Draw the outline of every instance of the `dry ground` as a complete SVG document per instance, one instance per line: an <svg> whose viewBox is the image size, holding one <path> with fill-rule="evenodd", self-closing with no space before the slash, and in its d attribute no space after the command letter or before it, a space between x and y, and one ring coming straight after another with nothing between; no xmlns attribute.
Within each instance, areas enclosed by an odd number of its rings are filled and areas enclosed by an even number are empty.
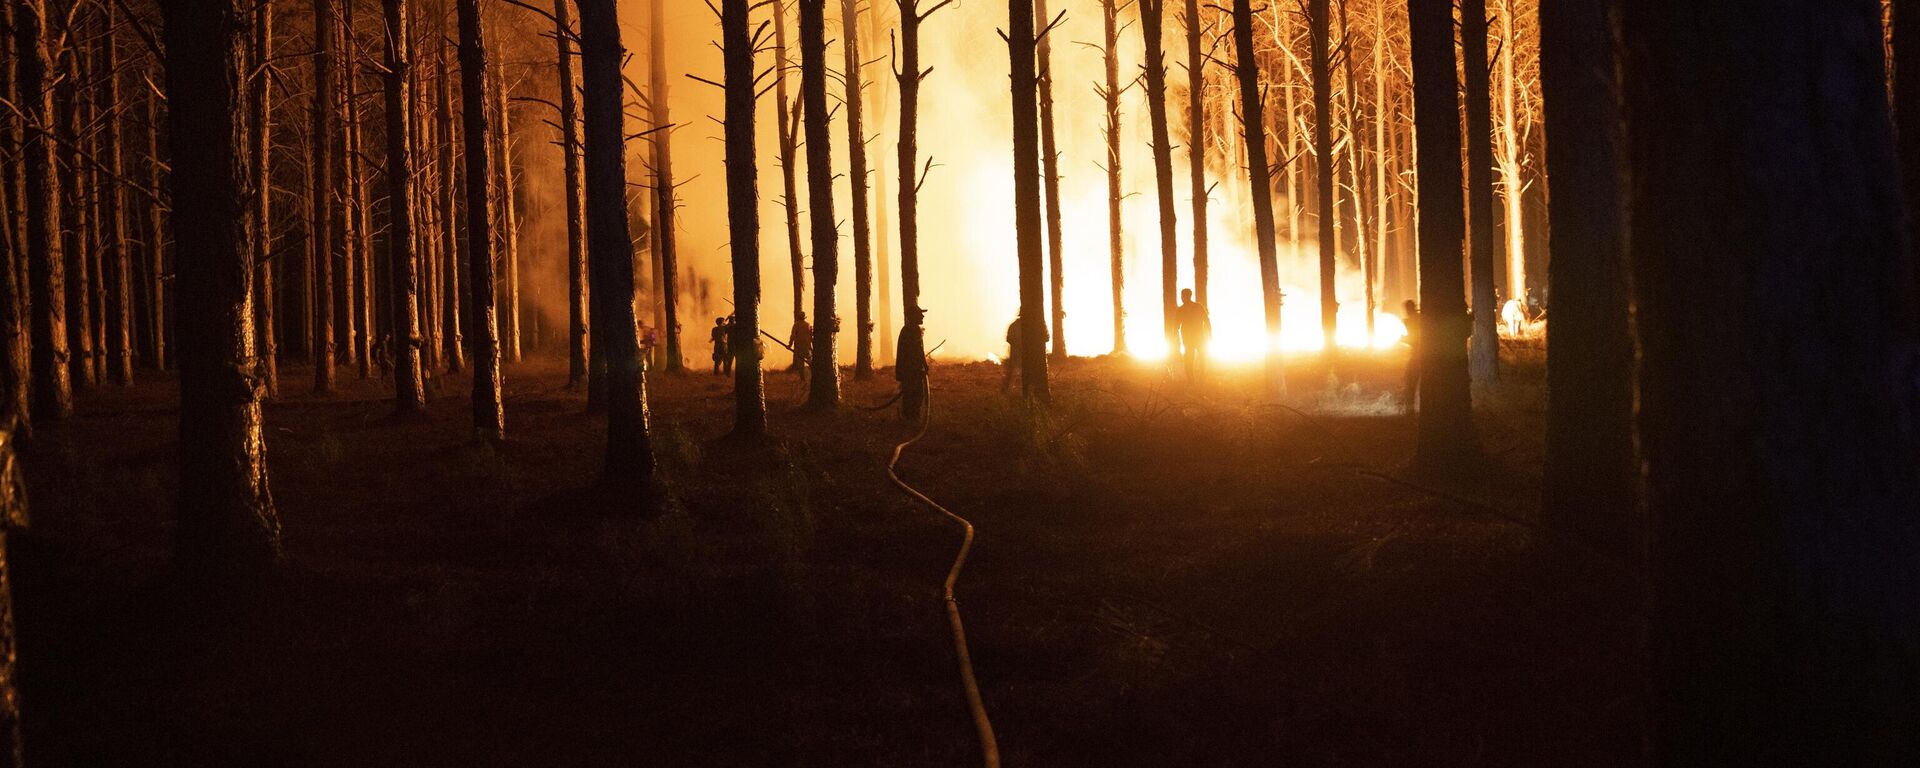
<svg viewBox="0 0 1920 768"><path fill-rule="evenodd" d="M964 765L977 760L938 594L959 531L888 486L881 468L891 446L911 433L892 412L798 413L799 381L777 373L768 387L780 446L774 459L744 457L716 442L730 423L729 386L705 374L652 379L654 428L669 491L661 509L591 492L602 430L554 361L508 367L509 442L498 450L471 441L461 383L450 379L436 391L429 422L391 423L381 384L361 381L335 399L306 397L307 372L283 370L287 395L268 405L270 468L285 528L286 567L261 603L235 615L206 612L180 596L165 577L174 482L173 382L154 374L132 389L84 392L77 419L44 429L26 453L35 528L13 540L29 765L505 766ZM982 686L1009 766L1420 765L1610 765L1633 752L1638 664L1632 590L1618 575L1533 535L1542 407L1537 357L1520 351L1503 386L1479 394L1490 469L1476 477L1420 479L1439 495L1366 472L1404 473L1413 425L1389 404L1397 360L1348 360L1340 387L1304 363L1290 371L1293 410L1259 403L1250 375L1225 371L1198 388L1151 366L1076 358L1060 371L1052 417L1038 420L999 392L999 370L987 364L936 366L933 428L903 461L903 475L979 527L975 556L959 587ZM851 403L881 403L892 390L888 373L847 387Z"/></svg>

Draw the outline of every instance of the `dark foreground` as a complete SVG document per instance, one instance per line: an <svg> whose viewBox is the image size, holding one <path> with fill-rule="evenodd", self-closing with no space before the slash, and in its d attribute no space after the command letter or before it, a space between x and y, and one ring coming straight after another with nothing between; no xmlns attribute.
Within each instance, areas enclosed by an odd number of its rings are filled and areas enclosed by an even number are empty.
<svg viewBox="0 0 1920 768"><path fill-rule="evenodd" d="M889 412L796 413L800 383L782 373L769 383L779 456L754 460L716 442L730 423L730 388L708 375L653 380L654 427L671 495L663 510L586 492L598 467L600 428L555 362L508 368L508 443L498 451L472 442L460 385L439 389L429 423L389 423L381 385L364 381L333 401L290 394L268 406L270 465L285 530L285 574L241 616L210 614L180 599L165 577L174 484L172 382L83 394L77 419L45 430L26 452L35 529L13 537L28 763L37 766L221 766L962 765L978 761L943 616L939 584L960 537L954 525L893 490L881 470L891 446L911 433ZM1419 481L1452 499L1364 472L1366 466L1404 474L1413 425L1383 402L1398 363L1351 364L1362 384L1320 395L1322 375L1296 370L1291 404L1315 416L1254 403L1251 383L1227 380L1200 390L1133 364L1076 359L1060 373L1053 418L1041 424L998 393L999 370L986 365L935 367L934 427L907 455L901 474L980 528L959 592L986 701L1008 765L1603 765L1627 762L1637 747L1637 622L1631 587L1610 571L1532 535L1542 401L1537 367L1521 364L1484 400L1480 420L1494 468L1482 476ZM851 402L879 404L892 390L888 373L848 387ZM284 371L288 393L307 389L302 370Z"/></svg>

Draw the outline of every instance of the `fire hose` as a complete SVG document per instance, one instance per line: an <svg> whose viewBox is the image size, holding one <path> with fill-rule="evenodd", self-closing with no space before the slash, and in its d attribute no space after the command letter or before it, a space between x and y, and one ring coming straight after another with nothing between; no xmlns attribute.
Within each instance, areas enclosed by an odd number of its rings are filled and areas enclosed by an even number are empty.
<svg viewBox="0 0 1920 768"><path fill-rule="evenodd" d="M931 420L931 400L930 396L919 427L913 436L895 446L886 469L889 479L907 494L959 524L964 533L961 545L944 581L943 594L948 621L956 653L961 681L981 749L983 764L987 768L998 768L1000 762L996 738L977 683L958 603L954 593L955 584L964 566L975 536L974 527L968 520L954 513L902 480L897 471L897 466L905 449L921 440L927 434Z"/></svg>

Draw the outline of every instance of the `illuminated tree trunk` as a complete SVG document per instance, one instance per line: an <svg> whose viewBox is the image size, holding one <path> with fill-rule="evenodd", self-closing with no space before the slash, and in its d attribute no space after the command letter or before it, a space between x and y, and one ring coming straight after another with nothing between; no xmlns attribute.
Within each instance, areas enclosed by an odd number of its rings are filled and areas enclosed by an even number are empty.
<svg viewBox="0 0 1920 768"><path fill-rule="evenodd" d="M505 296L501 310L501 351L507 362L519 362L521 358L520 296L518 239L519 229L515 200L515 186L512 164L512 141L508 106L509 94L504 72L496 67L494 97L498 123L497 136L494 143L499 182L498 193L502 251L501 260L506 272L501 279Z"/></svg>
<svg viewBox="0 0 1920 768"><path fill-rule="evenodd" d="M17 8L14 31L19 58L17 87L26 105L23 129L25 236L30 287L30 352L32 380L31 405L38 419L61 420L73 414L66 313L65 260L60 225L62 219L60 182L55 161L53 86L49 79L44 0L24 0Z"/></svg>
<svg viewBox="0 0 1920 768"><path fill-rule="evenodd" d="M68 362L73 387L83 390L99 383L94 376L91 298L92 291L91 252L92 223L88 219L86 174L80 158L81 134L87 122L80 115L78 85L88 78L78 47L70 44L64 54L67 66L65 81L56 87L57 107L61 121L59 147L61 191L66 197L60 210L64 213L62 236L66 261L66 305L73 316L66 326L68 347L74 354Z"/></svg>
<svg viewBox="0 0 1920 768"><path fill-rule="evenodd" d="M458 18L467 237L468 282L470 289L468 329L472 336L473 383L471 401L476 433L481 439L496 443L504 440L504 414L502 404L501 354L495 293L492 178L489 142L494 138L488 119L487 76L488 66L478 0L456 0Z"/></svg>
<svg viewBox="0 0 1920 768"><path fill-rule="evenodd" d="M1298 68L1290 61L1281 68L1286 75L1281 88L1283 96L1283 112L1280 121L1285 139L1285 193L1288 221L1288 237L1290 252L1296 259L1302 252L1301 225L1301 163L1297 162L1300 155L1300 137L1295 129L1297 109ZM1293 58L1288 51L1293 43L1292 14L1278 10L1277 5L1275 9L1276 44L1289 59Z"/></svg>
<svg viewBox="0 0 1920 768"><path fill-rule="evenodd" d="M1205 101L1205 60L1202 55L1198 0L1185 0L1185 37L1189 77L1188 100L1188 146L1193 218L1193 247L1194 287L1196 300L1204 306L1208 301L1209 268L1206 163L1207 143Z"/></svg>
<svg viewBox="0 0 1920 768"><path fill-rule="evenodd" d="M826 94L824 0L800 0L800 16L802 92L814 270L814 334L808 407L831 411L839 406L839 384L835 341L839 323L835 306L838 270L836 223L833 212L832 166Z"/></svg>
<svg viewBox="0 0 1920 768"><path fill-rule="evenodd" d="M1619 5L1631 184L1629 249L1640 356L1638 412L1650 537L1653 756L1662 765L1907 764L1920 759L1920 569L1920 432L1915 431L1913 256L1901 228L1904 209L1886 106L1879 8L1876 3L1706 5L1626 0Z"/></svg>
<svg viewBox="0 0 1920 768"><path fill-rule="evenodd" d="M97 42L99 79L96 93L98 113L102 116L100 156L96 159L109 170L96 193L100 200L104 277L106 292L105 310L106 366L107 380L116 385L132 385L132 284L125 197L120 178L124 177L122 141L122 121L116 113L120 100L119 58L115 40L118 25L117 10L111 3L101 8L105 16L103 38Z"/></svg>
<svg viewBox="0 0 1920 768"><path fill-rule="evenodd" d="M1248 169L1266 332L1265 355L1267 380L1275 392L1285 392L1284 372L1273 346L1280 334L1281 306L1271 183L1264 116L1265 110L1259 79L1259 59L1254 44L1251 0L1235 0L1232 8L1236 56L1238 61L1236 68L1248 164Z"/></svg>
<svg viewBox="0 0 1920 768"><path fill-rule="evenodd" d="M665 341L666 372L684 371L678 311L677 200L672 163L670 101L667 71L664 7L667 0L652 0L650 32L650 83L648 94L653 121L652 145L655 176L655 197L654 226L651 236L655 250L660 280L657 288L664 318L662 332Z"/></svg>
<svg viewBox="0 0 1920 768"><path fill-rule="evenodd" d="M1498 124L1498 166L1502 179L1502 198L1504 209L1504 224L1508 298L1526 304L1527 281L1525 251L1525 212L1523 206L1525 184L1522 175L1521 159L1523 148L1517 133L1516 103L1521 97L1521 87L1516 78L1514 59L1517 47L1522 42L1515 36L1514 23L1515 13L1512 0L1497 0L1500 9L1499 100L1501 119Z"/></svg>
<svg viewBox="0 0 1920 768"><path fill-rule="evenodd" d="M607 362L605 402L608 428L605 477L611 484L632 486L650 482L655 465L648 430L644 375L639 360L633 304L633 250L627 219L623 81L620 72L625 53L619 34L618 0L579 0L584 104L584 149L589 258L591 262L593 283L589 289L594 314L590 323L596 334L594 354Z"/></svg>
<svg viewBox="0 0 1920 768"><path fill-rule="evenodd" d="M413 58L408 0L382 0L386 25L384 96L386 127L386 175L387 187L389 295L392 302L391 341L396 410L407 417L425 412L425 402L421 354L422 341L417 323L419 318L417 232L414 198L415 184L412 144L414 126L411 119Z"/></svg>
<svg viewBox="0 0 1920 768"><path fill-rule="evenodd" d="M370 271L371 223L368 216L366 187L362 165L362 126L359 96L355 93L361 66L357 57L350 57L344 69L345 122L344 151L347 218L349 223L348 256L343 266L345 294L340 304L345 316L344 327L358 378L365 379L371 376L369 337L373 330L367 303L367 293L372 280ZM343 16L343 37L351 50L358 51L356 13L353 4L348 3Z"/></svg>
<svg viewBox="0 0 1920 768"><path fill-rule="evenodd" d="M1372 222L1368 221L1367 191L1361 166L1363 155L1361 124L1360 86L1355 74L1354 33L1349 12L1350 3L1341 3L1339 12L1342 41L1347 50L1341 57L1345 80L1345 161L1347 198L1352 211L1351 226L1352 256L1359 262L1363 281L1363 298L1368 342L1372 338L1374 299L1372 290L1374 273L1368 238Z"/></svg>
<svg viewBox="0 0 1920 768"><path fill-rule="evenodd" d="M1045 336L1046 295L1042 279L1044 271L1042 244L1040 145L1038 131L1038 81L1033 0L1009 0L1009 40L1013 128L1015 212L1020 298L1020 364L1024 396L1030 401L1044 404L1050 399ZM1157 6L1160 0L1141 0L1144 8L1149 1Z"/></svg>
<svg viewBox="0 0 1920 768"><path fill-rule="evenodd" d="M1330 23L1329 0L1308 0L1309 33L1314 113L1314 145L1319 264L1321 322L1325 349L1329 355L1337 355L1336 338L1338 301L1336 289L1337 255L1336 210L1334 195L1335 168L1331 135L1332 119L1332 70L1330 58Z"/></svg>
<svg viewBox="0 0 1920 768"><path fill-rule="evenodd" d="M258 383L254 377L251 284L253 268L246 208L252 176L246 164L248 140L241 100L246 77L241 65L243 8L238 0L166 0L162 3L170 116L172 226L177 250L180 389L179 468L175 564L191 575L229 584L245 584L278 560L280 530L269 487Z"/></svg>
<svg viewBox="0 0 1920 768"><path fill-rule="evenodd" d="M1480 448L1472 417L1466 350L1468 326L1464 302L1463 251L1465 235L1460 162L1461 140L1451 2L1447 0L1408 0L1414 83L1416 146L1419 179L1420 305L1415 353L1420 372L1416 464L1428 470L1452 471L1468 468L1479 461Z"/></svg>
<svg viewBox="0 0 1920 768"><path fill-rule="evenodd" d="M1467 172L1468 256L1472 296L1471 306L1470 369L1472 379L1486 384L1498 381L1498 335L1499 303L1495 297L1494 166L1486 0L1461 0L1461 47L1464 63Z"/></svg>
<svg viewBox="0 0 1920 768"><path fill-rule="evenodd" d="M471 263L474 231L467 230L464 246L456 228L457 215L461 210L456 192L459 178L471 176L474 172L470 166L456 166L455 115L452 104L452 86L454 74L447 62L444 45L437 46L440 77L438 88L439 199L437 220L440 226L436 299L441 314L439 339L443 346L442 356L449 372L458 372L465 367L464 357L466 350L462 309L472 302L471 286L462 284L463 260ZM484 142L483 138L462 135L464 142ZM456 167L461 175L456 177Z"/></svg>
<svg viewBox="0 0 1920 768"><path fill-rule="evenodd" d="M29 314L27 281L20 280L22 263L26 260L24 192L21 183L21 167L26 161L21 136L26 127L20 114L0 115L0 155L10 159L0 167L0 232L4 237L0 244L0 320L0 355L4 355L0 370L0 419L9 419L17 435L32 436ZM15 50L16 13L27 13L11 2L0 3L0 64L0 96L19 109L29 109L21 92L16 89L18 61L25 57Z"/></svg>
<svg viewBox="0 0 1920 768"><path fill-rule="evenodd" d="M735 321L731 346L736 359L734 388L735 422L732 434L735 438L757 441L765 437L767 429L759 335L760 271L759 266L759 206L755 125L756 79L753 30L749 12L750 0L723 0L721 15L726 94L725 135L730 246L732 262Z"/></svg>
<svg viewBox="0 0 1920 768"><path fill-rule="evenodd" d="M440 169L428 144L436 134L444 113L430 110L429 88L424 67L415 66L410 111L412 125L416 128L410 137L412 153L426 166L416 169L414 197L419 218L416 233L417 275L420 297L416 322L421 336L422 376L430 379L437 369L441 349L438 283L442 275L439 266L439 223L437 217L441 199L437 177ZM440 44L441 14L432 14L432 21L414 42L413 50L418 54L422 44L431 45L441 74L445 72L443 51Z"/></svg>
<svg viewBox="0 0 1920 768"><path fill-rule="evenodd" d="M1037 41L1040 155L1045 206L1048 267L1052 307L1051 314L1051 353L1055 360L1064 361L1067 356L1066 336L1064 326L1064 249L1060 192L1059 152L1056 137L1052 67L1051 34L1043 32ZM1043 30L1052 20L1046 0L1034 0L1036 26Z"/></svg>
<svg viewBox="0 0 1920 768"><path fill-rule="evenodd" d="M271 203L272 81L270 71L262 68L249 75L247 104L250 114L249 164L254 175L251 188L254 225L251 244L257 264L255 268L255 340L264 394L268 396L278 395L277 340L275 334L275 275L278 261L273 255L274 233ZM273 0L261 0L253 11L250 60L256 68L272 58ZM165 348L157 328L160 318L157 278L152 299L156 349ZM157 274L161 265L158 258L152 258L150 269ZM157 240L149 246L156 254L160 248Z"/></svg>
<svg viewBox="0 0 1920 768"><path fill-rule="evenodd" d="M151 316L150 331L153 343L155 369L164 370L169 367L172 330L169 308L173 304L170 280L162 279L168 270L166 229L163 224L163 210L158 200L150 200L144 208L147 218L146 229L152 235L147 255ZM163 151L160 128L161 122L161 99L150 92L147 97L148 153L146 165L148 188L158 190L162 187L161 160Z"/></svg>
<svg viewBox="0 0 1920 768"><path fill-rule="evenodd" d="M793 319L796 326L804 319L804 304L805 281L804 256L799 225L799 202L796 169L800 125L793 115L800 105L789 94L787 73L789 66L787 39L787 13L785 0L771 0L774 18L776 62L774 68L776 84L776 102L779 160L781 167L784 199L782 206L787 235L791 276ZM796 351L790 368L797 369L805 364Z"/></svg>
<svg viewBox="0 0 1920 768"><path fill-rule="evenodd" d="M313 179L309 193L312 210L310 230L310 256L313 266L313 314L312 361L315 368L315 393L330 394L335 386L334 358L335 354L332 269L334 258L333 230L334 148L335 88L333 84L334 0L313 0L315 50L313 54L314 78L311 112L311 163Z"/></svg>
<svg viewBox="0 0 1920 768"><path fill-rule="evenodd" d="M1124 296L1125 275L1124 270L1123 203L1125 197L1122 182L1121 120L1120 99L1123 89L1119 76L1119 36L1118 5L1124 0L1101 0L1103 23L1102 53L1105 70L1105 83L1099 93L1105 104L1105 133L1107 156L1109 251L1114 345L1112 354L1123 355L1127 353Z"/></svg>
<svg viewBox="0 0 1920 768"><path fill-rule="evenodd" d="M585 242L585 225L581 189L580 149L572 54L569 0L554 0L555 32L558 67L559 101L562 141L569 289L568 313L569 325L569 386L581 386L590 375L589 368L590 345L589 340L587 273L588 269Z"/></svg>
<svg viewBox="0 0 1920 768"><path fill-rule="evenodd" d="M338 40L343 51L336 85L335 183L334 198L338 207L334 234L337 249L333 305L337 362L344 362L353 370L357 318L354 301L357 290L356 266L359 255L359 226L355 194L354 163L350 156L353 150L353 84L355 68L350 26L345 21L351 14L352 2L343 2L342 11L336 15Z"/></svg>
<svg viewBox="0 0 1920 768"><path fill-rule="evenodd" d="M1142 30L1145 47L1145 75L1159 208L1159 224L1161 244L1163 330L1169 357L1178 351L1177 327L1175 321L1178 279L1175 203L1173 199L1173 186L1170 139L1166 103L1166 70L1163 42L1164 0L1137 0L1142 17Z"/></svg>
<svg viewBox="0 0 1920 768"><path fill-rule="evenodd" d="M1373 98L1372 102L1374 201L1374 246L1367 276L1367 331L1369 342L1375 337L1375 327L1380 301L1379 293L1384 283L1383 277L1389 253L1389 236L1392 226L1389 216L1388 166L1395 156L1389 148L1386 128L1387 114L1391 107L1387 94L1386 84L1389 73L1386 60L1386 52L1389 46L1386 24L1386 0L1377 0L1374 5L1372 59Z"/></svg>

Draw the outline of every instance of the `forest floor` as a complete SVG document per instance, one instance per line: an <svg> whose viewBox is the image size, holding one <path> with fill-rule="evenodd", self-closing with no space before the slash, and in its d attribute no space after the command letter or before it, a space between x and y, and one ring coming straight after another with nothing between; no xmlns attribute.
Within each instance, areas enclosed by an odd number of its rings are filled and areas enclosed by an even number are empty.
<svg viewBox="0 0 1920 768"><path fill-rule="evenodd" d="M961 534L955 524L897 492L882 470L893 445L913 433L893 411L864 411L892 395L890 370L845 388L850 407L830 416L797 411L802 384L787 372L769 377L776 458L749 461L717 441L731 424L730 382L707 374L651 377L653 427L668 491L658 509L592 492L604 435L556 360L507 366L508 442L496 449L472 440L463 380L444 379L425 422L393 423L382 383L360 380L332 399L308 396L310 370L282 369L284 393L265 408L271 480L285 530L285 566L265 598L237 616L210 616L186 603L166 579L175 479L174 381L151 373L132 388L82 392L76 419L44 428L25 452L34 527L12 538L28 765L42 766L960 766L978 762L939 592ZM1291 409L1260 404L1252 372L1223 371L1199 386L1154 365L1078 358L1057 369L1052 417L1038 420L1000 390L1000 369L988 363L935 366L931 431L905 454L900 474L978 527L978 542L958 589L981 685L1008 766L1449 765L1609 765L1633 753L1640 698L1635 590L1615 572L1535 533L1544 401L1538 350L1511 350L1504 384L1476 393L1488 469L1472 477L1415 479L1408 469L1414 425L1396 406L1400 358L1347 358L1338 388L1308 361L1293 367Z"/></svg>

